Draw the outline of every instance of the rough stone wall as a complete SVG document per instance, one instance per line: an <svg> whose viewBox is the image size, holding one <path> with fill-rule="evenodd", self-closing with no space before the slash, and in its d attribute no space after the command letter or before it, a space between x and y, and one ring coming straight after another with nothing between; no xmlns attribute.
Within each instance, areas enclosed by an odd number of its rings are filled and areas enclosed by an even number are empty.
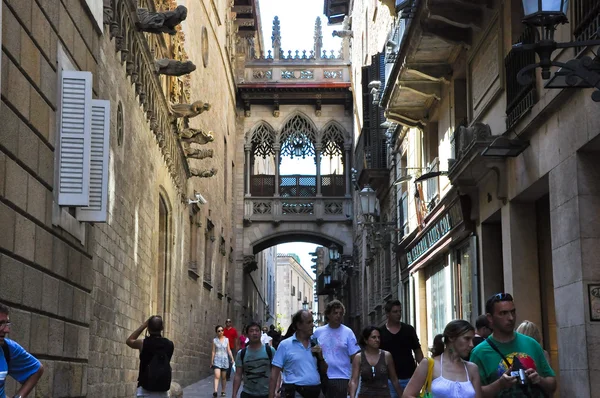
<svg viewBox="0 0 600 398"><path fill-rule="evenodd" d="M87 239L84 244L53 224L54 151L56 134L57 80L57 49L60 42L79 68L95 71L98 52L97 34L80 1L70 2L68 7L61 1L10 0L2 2L2 99L0 117L0 301L12 307L11 318L13 325L10 336L33 354L41 358L46 370L33 396L84 396L87 392L91 303L90 293L94 282L91 228L86 227ZM10 397L15 390L15 382L9 379L6 392Z"/></svg>

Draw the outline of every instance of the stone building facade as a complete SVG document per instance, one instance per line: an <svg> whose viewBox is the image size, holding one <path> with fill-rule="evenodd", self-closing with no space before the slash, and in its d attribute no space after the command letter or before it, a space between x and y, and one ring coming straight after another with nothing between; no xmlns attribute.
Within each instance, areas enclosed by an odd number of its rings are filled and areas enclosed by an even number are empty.
<svg viewBox="0 0 600 398"><path fill-rule="evenodd" d="M232 70L236 60L236 31L231 6L222 2L179 2L188 7L187 20L170 35L137 32L135 2L87 0L82 2L9 0L2 2L2 88L0 148L0 301L11 306L12 337L44 362L46 370L34 396L124 397L134 395L138 369L138 354L124 345L126 337L152 314L165 317L165 335L174 341L173 380L185 386L207 374L214 326L229 317L236 319L244 312L244 298L235 295L236 269L233 227L235 196L233 177L244 164L235 160L236 130L235 84ZM110 135L106 180L105 222L81 222L77 206L58 206L58 153L61 112L65 112L60 94L62 78L69 71L90 71L90 98L109 101L110 107L106 129ZM192 59L197 69L188 77L154 75L154 58ZM210 110L187 121L170 119L170 104L210 102ZM174 1L142 1L137 4L152 11L174 10L177 5ZM190 147L176 135L189 128L212 132L212 136L202 133ZM8 383L8 393L14 390L14 383Z"/></svg>
<svg viewBox="0 0 600 398"><path fill-rule="evenodd" d="M393 247L397 254L398 294L403 302L405 319L415 325L424 346L453 318L472 320L484 310L485 299L496 292L510 292L515 298L518 321L533 320L542 330L544 348L550 353L551 363L559 378L559 395L589 397L596 390L598 318L596 309L599 279L592 262L598 237L597 164L598 138L597 103L590 97L594 89L561 88L560 77L546 81L537 69L528 85L522 86L516 81L519 68L537 62L533 53L512 51L512 44L533 39L522 23L523 11L521 1L465 4L449 12L444 3L412 2L404 9L392 10L396 20L386 36L380 37L375 46L384 60L382 90L374 90L388 126L387 170L395 176L388 181L375 173L363 183L375 184L383 215L387 191L396 191L398 237ZM569 23L558 27L555 37L560 42L590 39L598 26L600 12L595 2L580 0L569 3ZM592 48L583 48L579 54L572 48L553 54L561 62L591 54ZM353 21L369 20L370 13L352 14L354 41L367 35ZM507 157L491 151L506 141L519 151ZM364 291L370 298L372 285ZM381 1L379 7L393 2ZM370 255L365 248L361 255Z"/></svg>
<svg viewBox="0 0 600 398"><path fill-rule="evenodd" d="M314 294L314 280L302 266L297 255L291 254L278 253L277 258L276 286L277 292L276 296L278 325L284 334L287 330L291 323L291 319L294 314L305 307L310 310L313 310Z"/></svg>

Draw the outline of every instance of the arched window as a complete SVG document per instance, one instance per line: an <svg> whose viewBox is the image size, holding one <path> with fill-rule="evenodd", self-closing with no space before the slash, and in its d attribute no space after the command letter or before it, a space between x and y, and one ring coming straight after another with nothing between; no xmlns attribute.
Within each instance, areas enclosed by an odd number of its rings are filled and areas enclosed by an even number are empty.
<svg viewBox="0 0 600 398"><path fill-rule="evenodd" d="M275 152L274 148L275 142L275 132L267 122L261 122L250 132L251 156L251 172L252 176L251 181L251 191L253 195L260 196L272 196L275 191Z"/></svg>
<svg viewBox="0 0 600 398"><path fill-rule="evenodd" d="M157 295L156 299L157 305L157 314L164 316L169 310L169 286L170 272L169 249L170 245L169 238L169 207L164 197L160 194L159 199L159 229L158 250L157 279Z"/></svg>
<svg viewBox="0 0 600 398"><path fill-rule="evenodd" d="M345 169L344 144L346 140L346 133L342 126L336 122L332 121L325 126L322 133L321 145L321 186L323 196L344 196L345 192L345 177L344 173Z"/></svg>
<svg viewBox="0 0 600 398"><path fill-rule="evenodd" d="M251 134L252 153L255 157L259 156L265 159L269 156L274 155L275 132L273 130L267 123L262 122L262 123L255 127Z"/></svg>
<svg viewBox="0 0 600 398"><path fill-rule="evenodd" d="M289 120L284 125L281 132L281 156L289 156L290 158L299 157L304 158L315 155L316 132L311 122L301 115L295 115Z"/></svg>

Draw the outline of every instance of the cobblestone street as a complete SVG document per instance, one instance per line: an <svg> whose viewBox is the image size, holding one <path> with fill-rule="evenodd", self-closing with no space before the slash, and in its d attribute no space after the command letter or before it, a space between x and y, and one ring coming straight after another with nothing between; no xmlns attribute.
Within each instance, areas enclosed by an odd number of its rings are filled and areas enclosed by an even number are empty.
<svg viewBox="0 0 600 398"><path fill-rule="evenodd" d="M208 398L212 397L213 387L213 375L203 379L184 388L184 398ZM227 398L231 397L233 385L233 377L227 384L226 393L227 391Z"/></svg>

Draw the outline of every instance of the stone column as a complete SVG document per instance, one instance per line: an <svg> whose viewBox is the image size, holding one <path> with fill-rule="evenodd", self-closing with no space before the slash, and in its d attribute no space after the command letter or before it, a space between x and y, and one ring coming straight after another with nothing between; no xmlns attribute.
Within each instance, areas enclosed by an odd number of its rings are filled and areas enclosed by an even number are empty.
<svg viewBox="0 0 600 398"><path fill-rule="evenodd" d="M537 238L536 208L534 203L518 203L510 202L501 208L503 269L504 277L504 291L513 295L517 309L517 325L524 320L530 320L538 325L542 325L541 315L542 311L540 295Z"/></svg>
<svg viewBox="0 0 600 398"><path fill-rule="evenodd" d="M550 171L549 178L553 278L557 325L560 378L560 396L593 397L600 388L600 379L598 375L600 371L600 322L592 321L594 315L600 317L600 309L597 304L591 307L591 299L590 284L600 284L600 269L597 264L600 253L600 161L597 152L577 152Z"/></svg>
<svg viewBox="0 0 600 398"><path fill-rule="evenodd" d="M251 161L251 145L245 145L244 150L245 148L245 179L246 181L245 194L246 198L251 196L250 183L250 179L252 166Z"/></svg>
<svg viewBox="0 0 600 398"><path fill-rule="evenodd" d="M279 197L280 195L280 191L279 193L280 187L280 145L275 144L274 148L275 154L275 171L274 192L274 197Z"/></svg>
<svg viewBox="0 0 600 398"><path fill-rule="evenodd" d="M321 189L321 144L317 143L315 146L315 150L316 172L316 194L317 198L322 196Z"/></svg>
<svg viewBox="0 0 600 398"><path fill-rule="evenodd" d="M351 147L346 147L345 145L345 161L344 165L345 181L346 188L345 189L345 196L349 198L350 196L351 198Z"/></svg>

